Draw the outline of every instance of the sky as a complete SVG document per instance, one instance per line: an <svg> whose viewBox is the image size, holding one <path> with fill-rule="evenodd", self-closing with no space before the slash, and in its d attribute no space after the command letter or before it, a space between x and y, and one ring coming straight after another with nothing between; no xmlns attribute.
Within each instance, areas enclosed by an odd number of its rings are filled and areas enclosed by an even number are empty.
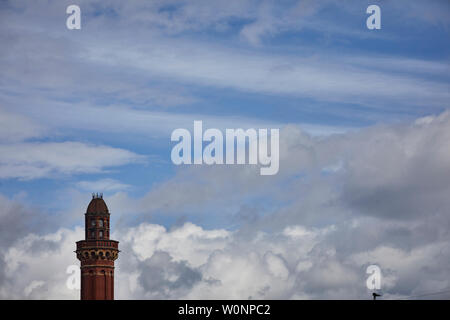
<svg viewBox="0 0 450 320"><path fill-rule="evenodd" d="M235 0L219 1L121 1L117 0L0 1L0 299L79 299L79 290L67 288L67 267L79 264L74 253L76 241L83 239L84 215L92 192L102 192L111 213L112 238L120 241L120 257L116 260L115 299L371 299L366 285L366 268L374 263L381 268L383 299L404 299L428 293L444 292L431 298L450 299L450 85L450 5L449 1L389 0L351 1L324 0L270 1ZM204 128L280 128L280 171L274 176L260 176L258 165L173 165L171 132L179 127L192 131L194 120L202 120ZM73 3L81 8L81 30L68 30L66 8ZM374 4L381 8L381 30L366 28L367 6Z"/></svg>

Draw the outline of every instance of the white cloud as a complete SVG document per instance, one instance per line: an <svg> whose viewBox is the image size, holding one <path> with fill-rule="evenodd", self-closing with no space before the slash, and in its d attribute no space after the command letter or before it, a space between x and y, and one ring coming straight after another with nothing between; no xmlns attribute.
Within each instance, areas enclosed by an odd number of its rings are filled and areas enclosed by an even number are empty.
<svg viewBox="0 0 450 320"><path fill-rule="evenodd" d="M193 211L229 221L236 218L238 229L232 232L217 228L208 230L190 222L172 230L156 224L143 223L134 227L121 226L112 236L121 241L122 252L117 264L117 298L368 298L365 286L365 266L369 263L380 263L390 296L401 297L423 290L438 291L449 284L448 222L450 115L445 113L420 119L413 124L379 126L337 136L314 138L295 126L284 127L281 137L281 168L277 177L261 178L252 167L182 168L173 178L155 186L144 198L135 201L140 212L184 215ZM32 138L41 137L47 126L116 132L161 133L171 127L187 127L197 115L145 111L122 106L94 107L93 100L111 97L141 103L168 105L190 104L191 96L177 90L186 84L268 94L306 97L324 101L360 103L371 109L383 104L382 110L417 111L417 107L441 109L448 106L449 97L446 73L448 63L380 57L343 57L330 60L327 54L297 56L255 52L254 48L239 49L221 44L215 46L198 41L173 41L164 36L191 30L227 30L229 17L250 21L237 32L254 44L262 43L266 36L299 26L276 24L279 13L253 9L255 2L219 1L215 7L188 2L170 13L160 8L167 2L148 2L139 6L121 1L100 3L130 17L126 19L109 18L107 14L91 20L91 33L83 33L77 43L67 40L60 25L62 1L42 9L43 2L12 2L11 6L26 9L1 14L6 26L0 33L5 48L0 52L3 91L1 96L17 114L1 109L0 178L30 179L49 175L102 172L108 168L142 160L140 156L123 149L72 142L22 142ZM1 240L0 259L0 298L78 298L78 293L65 287L67 264L76 263L73 244L83 236L82 228L60 229L54 232L28 230L25 223L32 215L20 205L0 197ZM415 5L413 15L445 24L448 17L436 6L422 14L423 5ZM256 123L245 119L210 117L212 127L243 126ZM147 89L148 81L176 81L176 97L169 97L170 88ZM83 181L79 186L124 188L120 181ZM112 198L110 209L129 209L126 193L118 193ZM111 34L104 30L131 36L129 46L105 41ZM86 13L99 9L86 2ZM94 98L80 101L78 97L94 93ZM311 10L308 2L298 10ZM32 48L36 55L26 55Z"/></svg>
<svg viewBox="0 0 450 320"><path fill-rule="evenodd" d="M9 248L3 248L5 261L4 276L0 291L0 296L4 299L79 299L79 291L67 289L66 282L69 275L65 272L69 265L78 265L74 252L75 246L75 242L81 239L84 235L84 231L80 227L73 230L61 229L56 232L45 235L28 234L14 245Z"/></svg>
<svg viewBox="0 0 450 320"><path fill-rule="evenodd" d="M270 252L265 253L265 261L267 264L270 273L276 277L278 277L286 281L289 275L289 271L286 266L282 258Z"/></svg>
<svg viewBox="0 0 450 320"><path fill-rule="evenodd" d="M103 192L114 191L125 190L130 188L132 186L125 184L121 183L121 182L114 179L104 178L106 179L102 179L94 181L80 181L76 183L77 187L83 190L88 191L94 192L99 190Z"/></svg>
<svg viewBox="0 0 450 320"><path fill-rule="evenodd" d="M0 145L0 178L10 178L31 179L38 178L54 174L69 174L102 172L105 168L123 165L129 163L143 161L143 157L127 150L101 145L94 145L77 142L42 142L38 143L28 143L6 144Z"/></svg>
<svg viewBox="0 0 450 320"><path fill-rule="evenodd" d="M275 206L272 210L276 212L277 218L258 221L263 225L272 223L284 229L287 223L325 223L332 224L352 213L395 219L413 219L425 214L442 214L440 208L450 206L448 198L450 153L447 147L450 136L450 114L446 112L428 119L425 123L415 122L408 124L373 127L343 134L324 137L312 137L296 126L286 126L280 132L280 172L273 177L259 177L256 166L209 166L180 168L175 176L153 187L141 200L142 212L152 213L208 215L212 207L215 212L215 219L221 216L229 221L230 213L239 211L243 206L254 207L255 199L260 199ZM285 207L278 202L291 204Z"/></svg>
<svg viewBox="0 0 450 320"><path fill-rule="evenodd" d="M187 223L173 230L167 230L160 225L148 224L143 223L138 227L129 229L123 236L124 241L130 245L132 250L141 261L149 258L157 251L162 251L169 252L175 261L188 260L193 267L197 267L205 263L209 256L213 251L223 249L227 243L231 234L229 231L219 229L215 230L205 230L198 226L191 223Z"/></svg>
<svg viewBox="0 0 450 320"><path fill-rule="evenodd" d="M15 113L10 112L0 107L0 142L11 142L22 141L30 138L34 138L42 136L46 131L44 127L35 123L30 119L22 115Z"/></svg>
<svg viewBox="0 0 450 320"><path fill-rule="evenodd" d="M387 60L374 57L363 59L356 57L356 64L349 58L327 58L316 55L312 57L306 57L266 54L227 48L219 48L214 45L185 43L178 41L176 47L165 39L151 45L127 46L127 51L123 50L123 46L111 44L100 46L91 46L85 58L92 63L144 71L162 77L170 77L182 82L262 93L291 95L316 99L320 101L347 102L376 106L387 101L391 103L408 101L410 104L422 106L446 106L450 96L445 83L426 80L416 75L402 75L389 72L389 66L383 71L371 67L372 61L379 65L386 63L392 66L394 58ZM362 67L361 61L366 61ZM441 65L448 67L446 63ZM403 61L399 66L404 65Z"/></svg>
<svg viewBox="0 0 450 320"><path fill-rule="evenodd" d="M382 269L385 293L385 298L399 298L424 289L438 291L448 285L445 262L450 256L447 243L443 242L418 247L409 253L389 246L380 247L372 251L337 252L337 243L327 237L329 231L317 230L313 232L316 240L312 247L310 242L277 233L257 233L243 239L238 233L217 229L206 230L189 222L170 232L160 225L144 223L135 227L115 230L113 237L119 240L121 252L116 262L115 287L116 299L145 299L149 298L188 299L252 299L345 298L370 299L370 294L365 287L367 264L378 263ZM67 266L78 263L73 252L75 241L83 238L83 229L78 227L72 230L64 229L44 235L29 234L20 241L2 250L5 266L2 270L0 298L53 299L78 299L79 291L70 289L65 285L69 276L66 272ZM346 238L340 229L330 232L336 236Z"/></svg>

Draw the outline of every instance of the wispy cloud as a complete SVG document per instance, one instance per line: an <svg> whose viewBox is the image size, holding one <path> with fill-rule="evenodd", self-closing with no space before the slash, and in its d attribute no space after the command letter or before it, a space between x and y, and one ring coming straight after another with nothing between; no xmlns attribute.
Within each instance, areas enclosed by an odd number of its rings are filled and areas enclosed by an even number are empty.
<svg viewBox="0 0 450 320"><path fill-rule="evenodd" d="M44 126L40 125L33 121L28 117L12 112L6 110L0 107L0 143L10 142L21 141L31 138L36 138L44 136L47 130Z"/></svg>
<svg viewBox="0 0 450 320"><path fill-rule="evenodd" d="M81 189L87 191L96 192L100 191L105 192L117 191L126 190L130 188L131 188L131 186L127 184L121 183L121 182L114 179L106 178L94 181L80 181L76 183L76 186Z"/></svg>
<svg viewBox="0 0 450 320"><path fill-rule="evenodd" d="M159 41L158 44L149 46L141 45L122 50L120 46L92 46L86 59L98 64L105 64L112 67L131 68L161 77L170 77L177 81L205 86L209 86L269 94L293 95L298 97L311 98L321 101L355 103L374 107L393 103L407 105L411 108L422 106L447 107L450 100L447 83L436 80L430 80L409 72L405 75L397 74L389 71L389 65L397 64L393 58L388 61L375 58L360 58L352 56L359 64L352 63L350 57L329 59L325 56L300 57L288 55L271 55L220 48L206 44L185 44L178 42L177 46ZM383 71L373 69L371 62L383 66ZM448 64L441 64L442 68L448 68ZM404 65L403 60L399 65ZM361 66L362 61L366 62Z"/></svg>
<svg viewBox="0 0 450 320"><path fill-rule="evenodd" d="M143 161L144 157L135 153L122 149L99 145L94 145L77 142L64 142L58 143L28 143L6 144L0 145L0 178L9 178L32 179L39 178L55 174L101 173L107 168Z"/></svg>

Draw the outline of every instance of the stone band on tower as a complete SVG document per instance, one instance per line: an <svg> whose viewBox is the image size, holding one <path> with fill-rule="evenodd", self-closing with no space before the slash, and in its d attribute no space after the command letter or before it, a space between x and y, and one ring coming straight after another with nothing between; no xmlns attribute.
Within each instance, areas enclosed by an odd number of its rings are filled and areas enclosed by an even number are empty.
<svg viewBox="0 0 450 320"><path fill-rule="evenodd" d="M76 253L78 258L81 262L81 300L114 300L114 262L118 257L119 252L118 247L119 242L114 240L109 240L110 232L110 215L102 194L93 194L85 215L85 240L76 242L77 248Z"/></svg>

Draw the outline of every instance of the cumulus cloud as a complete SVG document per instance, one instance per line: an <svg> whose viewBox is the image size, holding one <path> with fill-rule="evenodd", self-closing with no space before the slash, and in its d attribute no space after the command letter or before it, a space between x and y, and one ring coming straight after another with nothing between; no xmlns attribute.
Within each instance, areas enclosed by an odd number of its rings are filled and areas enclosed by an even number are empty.
<svg viewBox="0 0 450 320"><path fill-rule="evenodd" d="M116 263L116 299L272 299L343 298L370 299L370 292L365 288L366 268L369 264L378 263L383 270L384 299L402 298L417 293L440 291L449 285L446 275L448 267L445 263L450 256L447 243L442 242L418 247L410 252L390 246L381 246L369 251L341 254L327 236L331 234L339 236L340 230L307 229L307 234L266 233L262 232L243 241L237 233L226 233L220 230L206 230L190 223L180 226L178 230L167 230L161 226L144 223L139 226L127 229L125 233L115 232L114 237L121 240L121 254ZM83 232L80 227L73 230L64 229L42 236L31 234L9 248L4 255L5 279L0 293L3 298L40 298L77 299L79 291L70 289L65 285L69 276L66 272L67 266L77 264L73 251L75 241L81 239ZM176 244L188 249L190 254L184 253ZM305 226L293 226L305 231ZM207 246L212 237L213 245Z"/></svg>
<svg viewBox="0 0 450 320"><path fill-rule="evenodd" d="M66 285L67 279L71 275L66 273L68 266L77 264L74 258L75 242L81 239L84 235L84 230L79 227L73 230L61 229L53 233L43 235L39 235L32 233L23 237L14 245L5 250L2 256L4 260L4 266L3 275L4 279L0 290L0 294L3 299L77 299L79 296L79 291L69 289Z"/></svg>
<svg viewBox="0 0 450 320"><path fill-rule="evenodd" d="M136 210L140 223L120 222L112 237L121 241L121 252L116 271L117 298L228 298L247 299L368 298L365 269L370 264L379 264L383 273L384 298L399 298L424 292L441 291L449 287L449 251L450 133L450 114L446 112L409 123L387 125L319 137L296 125L284 126L280 136L280 171L276 176L260 177L257 166L179 167L174 176L154 185L145 196L131 200L124 191L115 194L108 203L112 212ZM306 19L321 11L316 2L303 1L288 9L266 2L261 7L254 1L218 1L215 6L194 2L143 2L103 1L96 4L81 2L88 32L80 33L78 38L68 37L61 20L67 2L59 1L49 7L47 1L21 2L2 2L0 38L5 47L0 53L2 108L0 112L0 178L31 179L56 175L105 172L109 168L142 161L142 157L124 149L73 141L57 142L30 140L50 137L48 128L124 133L165 134L169 127L186 127L198 115L144 110L165 106L187 105L197 100L186 87L304 98L318 101L359 104L369 109L398 112L441 109L448 106L447 61L406 60L401 57L343 56L331 59L325 51L297 55L256 51L254 47L226 41L212 45L196 38L184 41L173 38L186 32L204 30L233 35L258 47L272 35L305 27L315 29ZM67 266L77 263L74 252L75 242L83 237L82 227L48 225L34 221L46 216L0 195L0 298L79 298L78 291L66 288ZM415 5L411 16L447 25L447 16L441 6L435 4L423 15L423 5ZM77 188L105 188L114 191L126 189L127 185L112 179L88 180L78 182ZM201 117L214 127L260 125L243 118ZM147 220L155 214L178 216L190 221L170 228ZM130 43L113 43L118 34ZM344 10L361 10L344 4ZM216 225L232 226L225 229Z"/></svg>
<svg viewBox="0 0 450 320"><path fill-rule="evenodd" d="M393 298L445 289L449 285L445 275L450 266L441 259L447 259L449 246L448 229L450 222L447 212L450 175L449 169L450 155L447 148L450 131L450 114L445 112L439 115L419 119L411 123L374 127L354 132L322 138L313 138L294 126L286 127L281 135L281 154L280 173L267 179L256 179L258 168L198 168L183 170L170 181L157 186L143 200L142 206L150 212L160 212L186 214L206 216L213 207L216 219L223 214L225 219L238 218L239 229L228 236L228 244L224 249L214 251L203 265L194 262L193 267L199 267L205 279L221 281L197 282L188 297L264 297L328 298L341 297L356 298L365 296L365 268L370 264L379 264L385 273L387 297ZM248 282L243 288L229 289L220 285L230 277L230 284L245 281L227 272L238 273L237 269L242 270L249 279L260 271L265 273L257 279L267 279L266 284L289 282L294 283L295 291L284 283L282 293L262 287L255 288ZM257 196L267 202L274 201L268 213L254 212L252 204ZM266 235L259 230L273 230ZM192 253L181 259L188 261ZM170 249L164 248L165 252L175 254Z"/></svg>
<svg viewBox="0 0 450 320"><path fill-rule="evenodd" d="M27 234L31 231L36 231L31 226L38 220L31 209L24 206L17 200L10 199L1 194L0 195L0 242L3 248L7 248L14 242Z"/></svg>
<svg viewBox="0 0 450 320"><path fill-rule="evenodd" d="M120 257L116 264L116 298L121 299L177 299L181 298L264 299L303 299L320 298L324 299L345 298L365 299L371 296L365 287L366 267L371 264L377 264L382 268L384 299L395 299L421 293L442 291L450 285L448 279L450 252L448 233L449 216L425 215L411 219L401 219L393 220L384 216L354 214L334 224L324 220L321 227L308 226L292 219L279 230L261 231L258 218L255 228L247 225L233 231L221 229L206 229L190 222L168 229L161 225L144 222L136 226L120 226L111 236L120 241ZM77 264L74 253L75 241L83 238L83 230L80 226L73 229L61 228L53 232L38 232L25 225L18 233L11 228L27 220L17 214L19 205L3 196L0 203L3 207L0 225L7 226L11 233L1 231L3 248L0 251L1 298L12 298L43 299L48 298L77 299L80 292L67 288L66 283L69 276L66 272L68 265ZM270 219L271 223L281 219L275 215Z"/></svg>
<svg viewBox="0 0 450 320"><path fill-rule="evenodd" d="M259 177L256 166L209 166L182 168L176 176L154 187L142 200L143 211L181 214L179 208L184 208L184 213L207 215L210 208L215 208L215 216L224 215L229 216L230 212L245 207L255 207L255 198L265 202L267 210L276 216L271 215L258 221L258 227L282 227L291 222L313 225L334 222L352 215L359 216L370 216L395 220L410 220L419 219L425 215L432 216L436 219L445 219L445 208L450 206L447 195L450 185L450 154L447 146L450 133L450 113L445 113L414 122L388 126L376 126L355 132L325 137L312 137L296 126L288 126L282 129L280 135L280 172L273 177Z"/></svg>
<svg viewBox="0 0 450 320"><path fill-rule="evenodd" d="M142 262L141 269L141 273L138 279L139 282L142 287L144 294L141 298L148 298L152 299L159 298L172 298L182 296L182 292L188 292L196 282L200 281L202 276L200 272L190 267L187 262L183 261L176 262L167 252L156 251L149 259Z"/></svg>
<svg viewBox="0 0 450 320"><path fill-rule="evenodd" d="M158 225L144 223L139 226L126 231L123 238L126 243L131 246L129 251L134 252L138 259L143 261L151 258L156 251L169 252L177 262L189 260L192 266L197 267L204 263L212 251L222 249L226 244L231 233L223 229L209 230L205 230L198 226L191 223L186 223L181 227L172 230L168 230L162 226Z"/></svg>

